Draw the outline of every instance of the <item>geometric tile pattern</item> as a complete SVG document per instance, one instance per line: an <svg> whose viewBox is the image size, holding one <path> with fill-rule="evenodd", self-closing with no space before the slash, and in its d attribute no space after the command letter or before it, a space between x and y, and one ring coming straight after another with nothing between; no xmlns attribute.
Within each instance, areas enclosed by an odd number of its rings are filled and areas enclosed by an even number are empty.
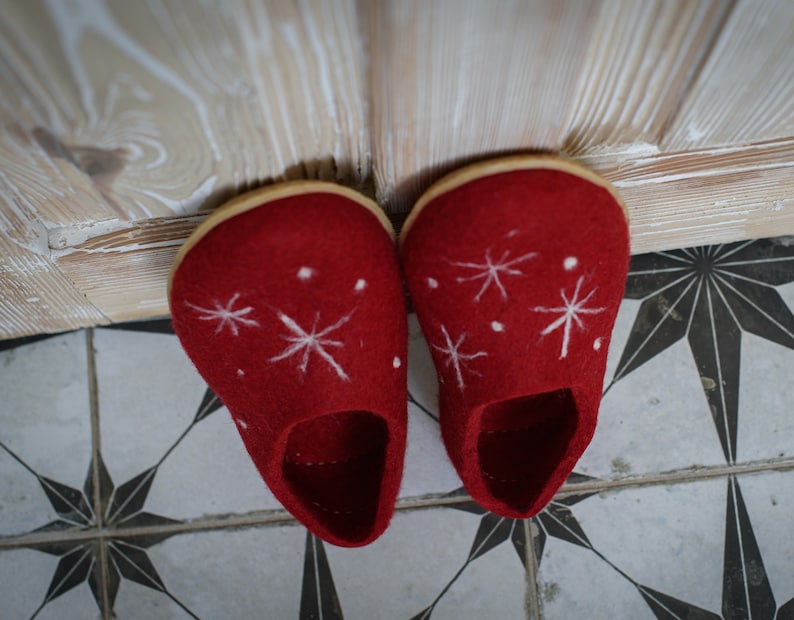
<svg viewBox="0 0 794 620"><path fill-rule="evenodd" d="M609 356L608 373L596 436L571 477L548 507L532 520L505 519L484 511L467 496L445 455L438 433L435 381L427 347L412 316L409 355L409 435L405 475L395 516L386 534L367 548L348 550L324 544L295 523L265 489L247 458L230 415L181 353L167 319L1 343L0 350L0 577L4 618L248 618L252 617L441 619L465 617L590 618L713 618L794 619L794 538L789 534L794 505L794 313L794 245L790 237L661 252L634 257Z"/></svg>

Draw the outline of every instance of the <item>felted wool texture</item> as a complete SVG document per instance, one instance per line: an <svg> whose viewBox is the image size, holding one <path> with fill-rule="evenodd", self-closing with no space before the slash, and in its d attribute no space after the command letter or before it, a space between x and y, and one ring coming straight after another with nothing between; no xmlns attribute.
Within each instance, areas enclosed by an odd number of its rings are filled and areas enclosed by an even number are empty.
<svg viewBox="0 0 794 620"><path fill-rule="evenodd" d="M369 543L383 533L391 517L401 479L407 422L406 369L407 328L402 282L393 239L373 213L348 197L331 192L316 191L270 201L231 217L208 231L187 253L172 276L170 299L174 328L192 362L232 414L250 456L273 493L292 514L317 536L339 546L357 546Z"/></svg>
<svg viewBox="0 0 794 620"><path fill-rule="evenodd" d="M416 216L400 246L403 265L417 317L428 342L440 383L440 424L447 451L470 495L488 510L505 517L524 518L540 512L563 483L589 443L595 430L610 337L624 288L629 262L629 239L627 221L620 203L603 187L564 170L528 168L497 173L470 180L431 199Z"/></svg>

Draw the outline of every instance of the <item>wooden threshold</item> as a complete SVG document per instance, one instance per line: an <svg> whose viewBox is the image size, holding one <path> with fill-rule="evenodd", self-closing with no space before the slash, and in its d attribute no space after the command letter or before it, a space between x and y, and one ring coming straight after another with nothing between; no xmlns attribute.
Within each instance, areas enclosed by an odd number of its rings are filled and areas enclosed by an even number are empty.
<svg viewBox="0 0 794 620"><path fill-rule="evenodd" d="M782 140L744 146L629 158L630 153L614 153L578 158L614 183L629 206L633 254L661 250L794 234L794 140ZM56 293L69 304L70 311L59 316L56 308L42 313L9 317L9 307L36 307L35 281L10 293L24 299L0 305L4 337L167 315L166 283L168 271L179 247L207 214L137 220L133 222L104 222L100 225L49 230L49 256L36 258L46 269L50 283L53 271L59 274L61 285Z"/></svg>

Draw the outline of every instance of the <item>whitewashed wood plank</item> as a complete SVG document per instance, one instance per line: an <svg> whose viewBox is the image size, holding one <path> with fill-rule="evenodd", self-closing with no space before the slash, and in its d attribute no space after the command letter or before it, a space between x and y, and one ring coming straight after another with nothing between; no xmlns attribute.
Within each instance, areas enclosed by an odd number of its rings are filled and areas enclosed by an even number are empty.
<svg viewBox="0 0 794 620"><path fill-rule="evenodd" d="M169 314L167 295L167 279L178 249L205 216L195 215L136 222L126 228L94 237L67 249L54 252L53 261L79 288L91 303L102 310L103 314L113 321L122 321Z"/></svg>
<svg viewBox="0 0 794 620"><path fill-rule="evenodd" d="M629 207L633 253L794 234L794 140L783 140L740 147L723 147L682 153L664 154L627 161L583 160L606 178L612 181Z"/></svg>
<svg viewBox="0 0 794 620"><path fill-rule="evenodd" d="M794 141L788 140L737 148L712 149L680 154L663 154L632 160L610 156L587 157L580 160L613 182L627 203L631 218L632 253L637 254L658 250L794 234ZM166 288L169 269L179 247L204 217L196 215L133 223L129 228L86 239L69 248L55 252L54 262L104 315L116 321L162 316L168 312Z"/></svg>
<svg viewBox="0 0 794 620"><path fill-rule="evenodd" d="M696 82L689 92L680 112L662 141L664 151L690 150L708 146L741 144L794 136L794 3L789 0L738 0L717 42Z"/></svg>
<svg viewBox="0 0 794 620"><path fill-rule="evenodd" d="M35 252L19 247L4 234L0 232L0 339L17 337L44 332L52 333L87 326L107 323L108 319L82 295L52 261Z"/></svg>
<svg viewBox="0 0 794 620"><path fill-rule="evenodd" d="M658 152L657 145L663 130L671 119L696 72L707 56L730 10L731 3L725 0L614 0L603 4L597 18L594 36L586 53L576 94L572 118L567 122L567 134L561 150L572 156L610 151Z"/></svg>
<svg viewBox="0 0 794 620"><path fill-rule="evenodd" d="M27 134L44 136L53 160L100 189L101 207L86 202L71 224L96 221L108 208L119 221L192 213L212 206L231 193L271 180L308 176L356 184L369 176L369 140L365 116L363 55L354 0L299 0L188 2L104 0L34 0L23 2L4 1L0 17L0 106Z"/></svg>
<svg viewBox="0 0 794 620"><path fill-rule="evenodd" d="M369 136L366 123L363 50L354 0L268 0L245 0L190 2L103 0L1 0L0 5L0 219L3 262L0 271L0 337L75 327L108 320L85 296L105 306L115 318L162 311L163 260L158 259L157 247L128 248L121 263L107 257L107 274L103 280L102 256L75 253L86 265L63 262L84 289L76 290L59 266L57 252L113 231L211 208L233 193L267 182L296 177L313 177L359 185L370 175ZM112 300L102 296L103 289L112 289ZM153 296L156 306L145 306Z"/></svg>
<svg viewBox="0 0 794 620"><path fill-rule="evenodd" d="M459 163L489 154L529 148L555 149L562 141L571 112L583 62L596 24L600 2L555 1L547 2L456 0L423 1L382 0L368 4L367 24L371 62L371 126L377 196L391 211L405 211L428 183Z"/></svg>

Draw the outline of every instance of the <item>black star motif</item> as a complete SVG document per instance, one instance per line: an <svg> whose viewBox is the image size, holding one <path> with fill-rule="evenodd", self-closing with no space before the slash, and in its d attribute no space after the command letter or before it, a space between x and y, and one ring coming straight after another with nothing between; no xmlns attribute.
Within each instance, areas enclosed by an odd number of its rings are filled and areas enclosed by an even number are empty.
<svg viewBox="0 0 794 620"><path fill-rule="evenodd" d="M750 618L765 620L792 618L788 614L794 613L794 599L784 605L776 612L776 603L738 482L734 476L730 476L727 485L727 495L722 604L723 617L727 619L736 618Z"/></svg>
<svg viewBox="0 0 794 620"><path fill-rule="evenodd" d="M678 620L691 619L706 620L720 618L716 614L666 594L657 591L634 580L593 546L570 508L572 506L594 494L589 492L565 496L551 502L547 508L534 519L534 542L537 561L540 566L544 545L548 536L588 549L635 587L658 620ZM594 480L591 478L574 473L569 479L569 483L579 483Z"/></svg>
<svg viewBox="0 0 794 620"><path fill-rule="evenodd" d="M794 348L794 316L774 287L794 281L794 247L791 238L759 240L657 253L633 257L625 297L643 300L611 385L686 335L695 360L727 462L732 465L737 460L737 439L741 334L746 331L789 348ZM728 478L723 576L723 618L749 617L770 619L794 616L794 601L787 602L776 611L776 604L737 479L733 476ZM674 610L682 609L669 601L668 596L653 591L654 604L649 598L651 590L642 585L639 589L658 617L691 617ZM659 616L663 608L674 615Z"/></svg>
<svg viewBox="0 0 794 620"><path fill-rule="evenodd" d="M594 495L596 491L584 491L552 500L543 511L528 521L518 520L501 517L487 511L471 500L447 506L482 516L467 559L431 604L416 615L410 620L430 620L435 608L449 589L462 574L472 561L509 540L516 551L525 572L527 559L526 548L530 542L539 568L546 543L549 537L589 549L608 565L635 586L656 617L662 620L678 620L687 618L705 620L720 617L715 614L638 583L593 547L571 508L577 503ZM433 407L424 405L409 391L407 399L433 420L438 421L438 417ZM573 472L568 479L568 484L591 482L594 478ZM461 488L450 493L448 497L467 497L465 489Z"/></svg>
<svg viewBox="0 0 794 620"><path fill-rule="evenodd" d="M613 379L613 384L685 336L689 341L727 462L733 464L737 459L737 435L741 334L746 331L787 347L794 348L794 316L774 287L794 280L794 245L780 239L767 239L641 255L633 258L625 294L626 298L643 300Z"/></svg>
<svg viewBox="0 0 794 620"><path fill-rule="evenodd" d="M687 618L711 619L719 616L638 583L611 562L592 545L571 509L573 505L595 494L593 490L554 499L542 512L529 520L529 528L524 527L527 521L503 518L486 511L472 501L452 505L448 507L482 515L469 555L463 565L431 604L411 620L429 620L435 607L444 595L472 561L509 540L516 551L526 572L526 549L530 541L539 567L546 543L549 537L589 549L635 587L659 620L679 620ZM581 483L595 479L574 472L569 478L568 483ZM465 489L460 489L449 496L465 496Z"/></svg>
<svg viewBox="0 0 794 620"><path fill-rule="evenodd" d="M429 620L435 608L446 593L472 562L505 542L510 541L518 555L519 559L526 571L526 555L527 541L525 521L501 517L486 511L473 501L467 501L461 503L449 505L450 508L461 510L482 516L470 550L466 560L430 605L414 616L410 620ZM449 497L466 497L465 489L461 488L447 495Z"/></svg>
<svg viewBox="0 0 794 620"><path fill-rule="evenodd" d="M644 300L610 386L687 335L727 461L734 464L736 456L741 333L746 331L794 349L794 316L774 287L794 281L794 245L783 239L744 242L636 256L632 261L625 297ZM723 575L722 618L750 617L774 620L794 620L794 599L777 607L736 477L728 478ZM531 540L539 566L548 536L589 549L634 586L658 619L721 618L716 614L636 582L593 547L570 507L593 494L589 492L557 498L531 521ZM472 560L510 539L521 556L527 541L510 520L498 518L470 502L453 506L483 515L469 558L436 600L415 618L428 619L439 600ZM409 400L435 420L436 414L409 395ZM568 482L580 482L585 478L574 474Z"/></svg>
<svg viewBox="0 0 794 620"><path fill-rule="evenodd" d="M30 618L35 618L49 602L87 581L100 610L113 617L113 608L122 578L156 590L167 596L192 617L198 618L168 590L145 550L180 532L169 527L182 522L142 510L159 467L196 424L221 408L223 403L208 388L192 422L156 464L119 486L115 486L99 453L90 465L83 489L77 489L40 475L0 441L0 447L36 478L58 516L56 520L32 531L39 534L69 530L85 532L85 536L24 544L28 548L61 557L42 603ZM105 536L95 536L102 531Z"/></svg>
<svg viewBox="0 0 794 620"><path fill-rule="evenodd" d="M343 615L341 606L334 583L329 563L322 540L316 537L307 531L304 559L304 563L299 620L316 620L320 619L333 620L343 620Z"/></svg>
<svg viewBox="0 0 794 620"><path fill-rule="evenodd" d="M482 516L468 555L464 563L432 603L415 616L411 620L429 620L436 606L449 589L473 561L499 546L509 541L516 552L525 572L527 568L527 553L528 545L531 541L538 563L548 535L576 544L583 544L589 548L587 538L568 506L576 503L592 495L595 492L586 492L566 499L552 501L541 513L529 521L502 517L487 511L471 500L449 505L450 508L468 512ZM574 473L569 480L577 482L591 480L591 478ZM465 489L461 488L451 493L447 497L466 497Z"/></svg>
<svg viewBox="0 0 794 620"><path fill-rule="evenodd" d="M584 548L588 549L635 587L654 614L660 620L675 620L694 619L704 620L720 618L715 614L666 594L657 591L637 582L612 562L593 546L570 507L591 496L595 492L585 492L566 496L553 500L540 514L533 518L533 542L538 566L540 566L545 544L549 536ZM595 480L580 474L573 473L569 478L568 483L580 483Z"/></svg>
<svg viewBox="0 0 794 620"><path fill-rule="evenodd" d="M537 562L539 566L548 536L555 538L577 545L592 549L586 535L572 511L570 507L593 495L596 492L585 492L558 499L554 499L544 510L532 519L533 545ZM568 479L568 483L580 483L594 480L594 478L573 472Z"/></svg>

